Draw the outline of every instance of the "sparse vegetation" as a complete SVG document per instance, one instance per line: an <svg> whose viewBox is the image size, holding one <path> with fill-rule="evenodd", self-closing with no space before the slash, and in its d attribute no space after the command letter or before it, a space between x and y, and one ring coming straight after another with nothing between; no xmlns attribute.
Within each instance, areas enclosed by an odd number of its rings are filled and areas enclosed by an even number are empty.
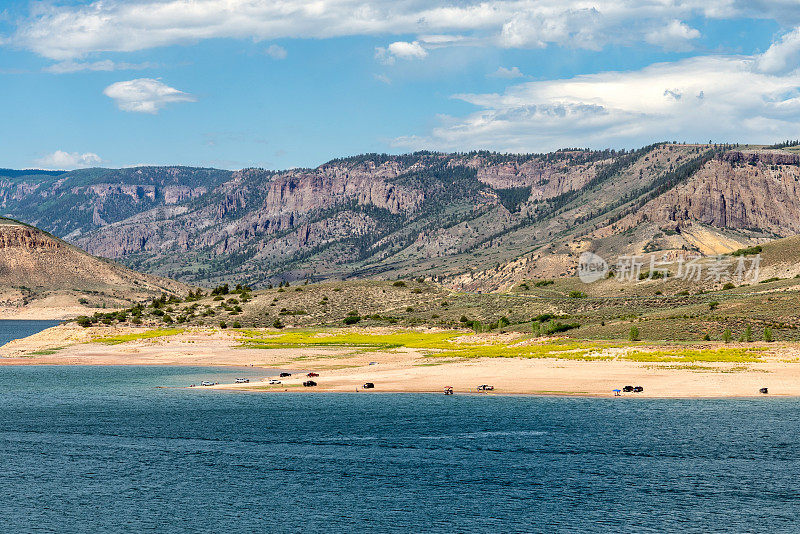
<svg viewBox="0 0 800 534"><path fill-rule="evenodd" d="M639 339L639 332L638 328L634 325L632 325L629 330L628 337L629 341L638 341Z"/></svg>

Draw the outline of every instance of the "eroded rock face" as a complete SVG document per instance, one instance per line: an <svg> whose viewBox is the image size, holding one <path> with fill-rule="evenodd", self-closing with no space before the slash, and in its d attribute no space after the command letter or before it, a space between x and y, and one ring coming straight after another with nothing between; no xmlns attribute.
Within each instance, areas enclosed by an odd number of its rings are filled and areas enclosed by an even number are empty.
<svg viewBox="0 0 800 534"><path fill-rule="evenodd" d="M688 181L647 204L640 212L655 221L696 221L723 228L742 229L757 229L784 236L800 233L800 159L792 155L766 154L763 160L760 154L729 153L709 162ZM777 163L787 161L796 163Z"/></svg>
<svg viewBox="0 0 800 534"><path fill-rule="evenodd" d="M78 171L44 179L0 178L0 206L47 218L46 228L97 255L113 258L130 258L134 267L198 282L235 271L258 282L260 274L302 269L301 277L328 270L340 275L381 272L406 264L408 272L420 268L466 272L482 258L491 266L513 260L519 254L564 234L602 240L650 220L676 226L692 221L721 228L757 229L783 236L800 232L800 157L784 151L723 151L709 160L713 147L694 145L661 145L626 154L572 150L543 155L461 154L420 153L402 156L369 155L333 161L317 168L275 172L255 168L232 172L174 167L95 171L97 178ZM658 178L694 160L704 164L668 189L658 188ZM181 269L193 262L204 271L191 279ZM631 204L615 219L613 208Z"/></svg>
<svg viewBox="0 0 800 534"><path fill-rule="evenodd" d="M33 250L43 250L50 251L60 249L63 245L58 241L47 236L40 231L35 229L20 225L16 225L0 224L0 249L8 249L17 248Z"/></svg>

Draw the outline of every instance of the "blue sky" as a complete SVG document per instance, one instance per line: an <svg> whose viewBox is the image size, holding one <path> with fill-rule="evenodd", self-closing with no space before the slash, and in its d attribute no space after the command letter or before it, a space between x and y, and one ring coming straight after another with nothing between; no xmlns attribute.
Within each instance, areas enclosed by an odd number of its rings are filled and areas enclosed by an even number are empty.
<svg viewBox="0 0 800 534"><path fill-rule="evenodd" d="M0 115L3 125L0 167L68 168L149 164L184 164L227 168L315 166L332 158L366 152L405 152L421 149L456 151L479 149L521 152L549 151L564 146L631 148L659 140L767 142L800 137L800 5L781 0L700 2L696 0L585 1L567 0L488 0L480 2L318 0L314 2L245 0L105 0L101 2L0 2Z"/></svg>

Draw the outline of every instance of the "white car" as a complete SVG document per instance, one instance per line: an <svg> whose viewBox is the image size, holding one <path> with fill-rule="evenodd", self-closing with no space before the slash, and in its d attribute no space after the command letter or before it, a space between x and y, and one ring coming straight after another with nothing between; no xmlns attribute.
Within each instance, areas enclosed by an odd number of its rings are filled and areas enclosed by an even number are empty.
<svg viewBox="0 0 800 534"><path fill-rule="evenodd" d="M280 380L274 379L270 379L268 383L269 384L281 384L282 382Z"/></svg>
<svg viewBox="0 0 800 534"><path fill-rule="evenodd" d="M202 381L201 384L201 386L211 386L215 385L214 382L206 381Z"/></svg>
<svg viewBox="0 0 800 534"><path fill-rule="evenodd" d="M236 378L235 381L235 383L239 384L244 383L249 383L249 379L245 378Z"/></svg>

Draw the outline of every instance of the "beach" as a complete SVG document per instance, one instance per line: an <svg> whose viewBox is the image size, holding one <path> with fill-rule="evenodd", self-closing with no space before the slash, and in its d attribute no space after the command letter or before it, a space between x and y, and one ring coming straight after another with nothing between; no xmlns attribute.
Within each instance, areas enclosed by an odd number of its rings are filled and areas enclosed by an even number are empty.
<svg viewBox="0 0 800 534"><path fill-rule="evenodd" d="M349 346L299 346L272 348L254 348L243 342L242 334L237 331L199 328L170 331L152 331L153 338L137 338L142 332L128 328L84 329L72 323L51 328L24 339L13 341L0 348L0 365L166 365L265 368L264 376L244 384L217 384L211 388L247 392L317 391L340 392L442 392L446 386L452 386L456 394L478 393L477 386L485 384L495 388L486 394L518 394L584 396L614 396L613 390L631 386L642 386L643 392L621 394L626 397L646 398L739 397L765 396L758 391L766 386L770 396L800 396L800 347L793 344L773 344L763 348L757 361L662 362L625 360L631 349L623 347L608 347L587 360L559 357L485 357L467 358L439 357L436 351L405 347L379 349ZM292 376L280 378L281 384L268 384L277 372L268 370L281 369ZM314 387L303 387L309 372L319 373ZM375 389L364 390L361 386L367 382L375 383ZM471 341L482 336L464 336L459 337ZM513 342L513 337L505 336L505 344Z"/></svg>

